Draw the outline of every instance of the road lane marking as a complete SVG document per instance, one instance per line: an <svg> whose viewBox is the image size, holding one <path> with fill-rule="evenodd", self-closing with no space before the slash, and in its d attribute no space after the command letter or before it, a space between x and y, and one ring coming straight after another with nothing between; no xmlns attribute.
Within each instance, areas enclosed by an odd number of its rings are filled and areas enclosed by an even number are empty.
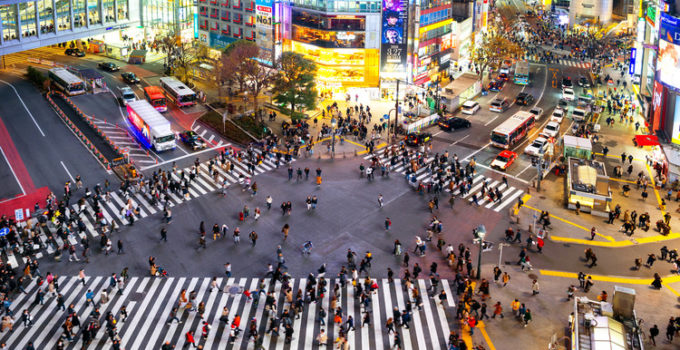
<svg viewBox="0 0 680 350"><path fill-rule="evenodd" d="M11 165L11 164L8 159L4 152L4 151L1 146L0 149L0 151L2 154L17 182L21 190L23 195L26 195L26 193L19 179Z"/></svg>
<svg viewBox="0 0 680 350"><path fill-rule="evenodd" d="M61 164L65 170L69 177L72 183L75 183L75 181L71 174L65 165L63 161L60 161Z"/></svg>
<svg viewBox="0 0 680 350"><path fill-rule="evenodd" d="M501 115L499 114L496 115L496 116L484 124L484 126L487 126L494 121Z"/></svg>
<svg viewBox="0 0 680 350"><path fill-rule="evenodd" d="M11 84L3 80L0 80L0 82L1 82L11 87L19 99L19 100L31 118L41 134L44 138L46 136L38 124L34 117L30 111L27 107L20 95L18 93L15 87Z"/></svg>
<svg viewBox="0 0 680 350"><path fill-rule="evenodd" d="M462 159L462 161L466 161L468 159L472 157L483 150L484 149L491 145L491 141L484 146L474 152Z"/></svg>
<svg viewBox="0 0 680 350"><path fill-rule="evenodd" d="M460 139L456 141L455 141L448 146L452 146L462 141L471 135L469 134Z"/></svg>

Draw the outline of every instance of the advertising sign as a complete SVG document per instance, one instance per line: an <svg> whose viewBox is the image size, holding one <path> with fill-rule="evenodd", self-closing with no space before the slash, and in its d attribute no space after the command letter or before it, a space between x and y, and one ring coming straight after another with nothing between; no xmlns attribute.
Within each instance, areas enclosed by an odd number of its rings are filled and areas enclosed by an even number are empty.
<svg viewBox="0 0 680 350"><path fill-rule="evenodd" d="M652 99L653 116L652 125L653 130L657 130L659 127L663 113L664 100L663 85L658 82L659 81L654 81L654 87Z"/></svg>
<svg viewBox="0 0 680 350"><path fill-rule="evenodd" d="M408 0L382 0L383 7L382 12L382 29L381 72L406 72L407 50L408 20Z"/></svg>
<svg viewBox="0 0 680 350"><path fill-rule="evenodd" d="M274 45L273 18L273 2L270 0L257 0L256 5L256 25L257 31L256 42L261 49L259 60L267 65L272 65L272 52Z"/></svg>
<svg viewBox="0 0 680 350"><path fill-rule="evenodd" d="M675 108L672 125L671 136L671 142L676 144L680 144L680 95L676 95Z"/></svg>
<svg viewBox="0 0 680 350"><path fill-rule="evenodd" d="M680 90L680 19L670 16L662 12L659 33L659 46L657 66L657 76L659 81L670 88Z"/></svg>
<svg viewBox="0 0 680 350"><path fill-rule="evenodd" d="M629 69L629 74L632 75L635 73L636 60L637 54L636 56L637 49L635 48L631 48L630 58Z"/></svg>

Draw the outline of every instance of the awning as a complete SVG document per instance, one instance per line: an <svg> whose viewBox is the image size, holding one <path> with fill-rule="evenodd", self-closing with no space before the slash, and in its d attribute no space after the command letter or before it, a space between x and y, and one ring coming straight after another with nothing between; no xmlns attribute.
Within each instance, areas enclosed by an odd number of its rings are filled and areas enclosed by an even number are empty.
<svg viewBox="0 0 680 350"><path fill-rule="evenodd" d="M635 135L635 139L638 146L655 146L659 145L659 142L657 136L651 135Z"/></svg>

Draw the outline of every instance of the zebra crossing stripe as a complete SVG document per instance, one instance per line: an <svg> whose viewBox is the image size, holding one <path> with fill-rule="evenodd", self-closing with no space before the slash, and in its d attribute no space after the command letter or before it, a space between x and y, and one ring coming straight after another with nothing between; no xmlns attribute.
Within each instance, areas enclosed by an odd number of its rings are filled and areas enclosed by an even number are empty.
<svg viewBox="0 0 680 350"><path fill-rule="evenodd" d="M394 282L396 290L396 297L398 309L402 311L406 309L404 299L403 293L398 293L402 290L401 280L395 280ZM409 350L413 349L410 333L410 324L409 326L409 331L404 331L402 332L404 347L405 350ZM419 341L418 339L419 345L424 345ZM406 291L408 297L409 291ZM397 321L395 319L395 324ZM422 336L422 331L421 334Z"/></svg>
<svg viewBox="0 0 680 350"><path fill-rule="evenodd" d="M302 322L303 315L299 315L294 321L293 326L294 331L293 335L293 339L292 339L290 345L291 349L294 349L298 348L299 340L302 335L300 331L300 329ZM300 278L299 281L298 285L298 289L304 289L306 286L306 278Z"/></svg>
<svg viewBox="0 0 680 350"><path fill-rule="evenodd" d="M508 204L513 202L513 200L520 196L523 192L524 191L517 191L509 197L507 199L503 204L499 206L494 209L497 213L498 212L503 208L507 206Z"/></svg>
<svg viewBox="0 0 680 350"><path fill-rule="evenodd" d="M423 308L425 313L425 317L427 321L427 324L431 325L435 324L432 312L430 303L423 302ZM430 334L430 340L434 349L440 349L439 338L437 335L437 330L433 327L428 327ZM416 283L420 291L421 298L428 298L428 292L424 280L420 279ZM449 334L446 331L445 334ZM443 323L446 324L446 322Z"/></svg>
<svg viewBox="0 0 680 350"><path fill-rule="evenodd" d="M137 293L142 293L151 280L147 278L142 280L137 289ZM113 313L117 313L122 306L122 304L125 299L120 297L111 311ZM134 309L137 303L132 301L126 305L126 309L134 315L138 314L137 313L136 309ZM103 346L109 340L106 336L102 336L98 343L99 347ZM123 328L128 324L127 320L124 325L119 328L119 333L124 331ZM133 289L133 286L129 286L131 287L124 293L124 297L127 297L127 293ZM106 312L106 309L101 311ZM107 304L107 308L109 307Z"/></svg>
<svg viewBox="0 0 680 350"><path fill-rule="evenodd" d="M155 300L155 298L145 298L141 305L139 307L138 311L134 313L133 320L128 325L127 321L123 326L129 330L133 330L137 329L137 325L141 320L151 300ZM156 291L161 281L160 278L153 281L149 294L154 296L156 295ZM120 342L122 346L123 346L129 342L133 332L125 332L122 337ZM121 333L124 328L121 328Z"/></svg>
<svg viewBox="0 0 680 350"><path fill-rule="evenodd" d="M371 309L373 329L374 330L375 348L378 349L383 349L383 336L381 332L381 324L382 326L380 315L380 305L378 301L380 290L378 290L374 296L371 296ZM376 278L376 284L380 285L379 281ZM386 315L390 310L385 310ZM369 342L365 342L365 346L367 346Z"/></svg>
<svg viewBox="0 0 680 350"><path fill-rule="evenodd" d="M204 346L205 349L213 349L212 345L217 334L219 330L219 326L222 321L220 319L217 315L221 315L223 308L226 306L229 299L229 293L225 292L221 289L216 293L222 295L215 309L216 316L214 317L211 324L212 330L208 335L208 337L205 341ZM225 285L228 286L234 284L234 278L229 278ZM222 286L221 280L220 278L219 286ZM210 310L207 307L206 310ZM168 310L166 314L170 311Z"/></svg>

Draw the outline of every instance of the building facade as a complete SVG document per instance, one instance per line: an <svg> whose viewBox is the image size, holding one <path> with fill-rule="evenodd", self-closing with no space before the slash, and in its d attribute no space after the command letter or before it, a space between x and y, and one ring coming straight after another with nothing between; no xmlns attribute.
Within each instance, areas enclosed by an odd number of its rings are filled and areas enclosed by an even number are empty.
<svg viewBox="0 0 680 350"><path fill-rule="evenodd" d="M140 25L140 0L43 0L29 1L12 0L1 2L0 8L0 55L51 45L63 42L106 33Z"/></svg>

